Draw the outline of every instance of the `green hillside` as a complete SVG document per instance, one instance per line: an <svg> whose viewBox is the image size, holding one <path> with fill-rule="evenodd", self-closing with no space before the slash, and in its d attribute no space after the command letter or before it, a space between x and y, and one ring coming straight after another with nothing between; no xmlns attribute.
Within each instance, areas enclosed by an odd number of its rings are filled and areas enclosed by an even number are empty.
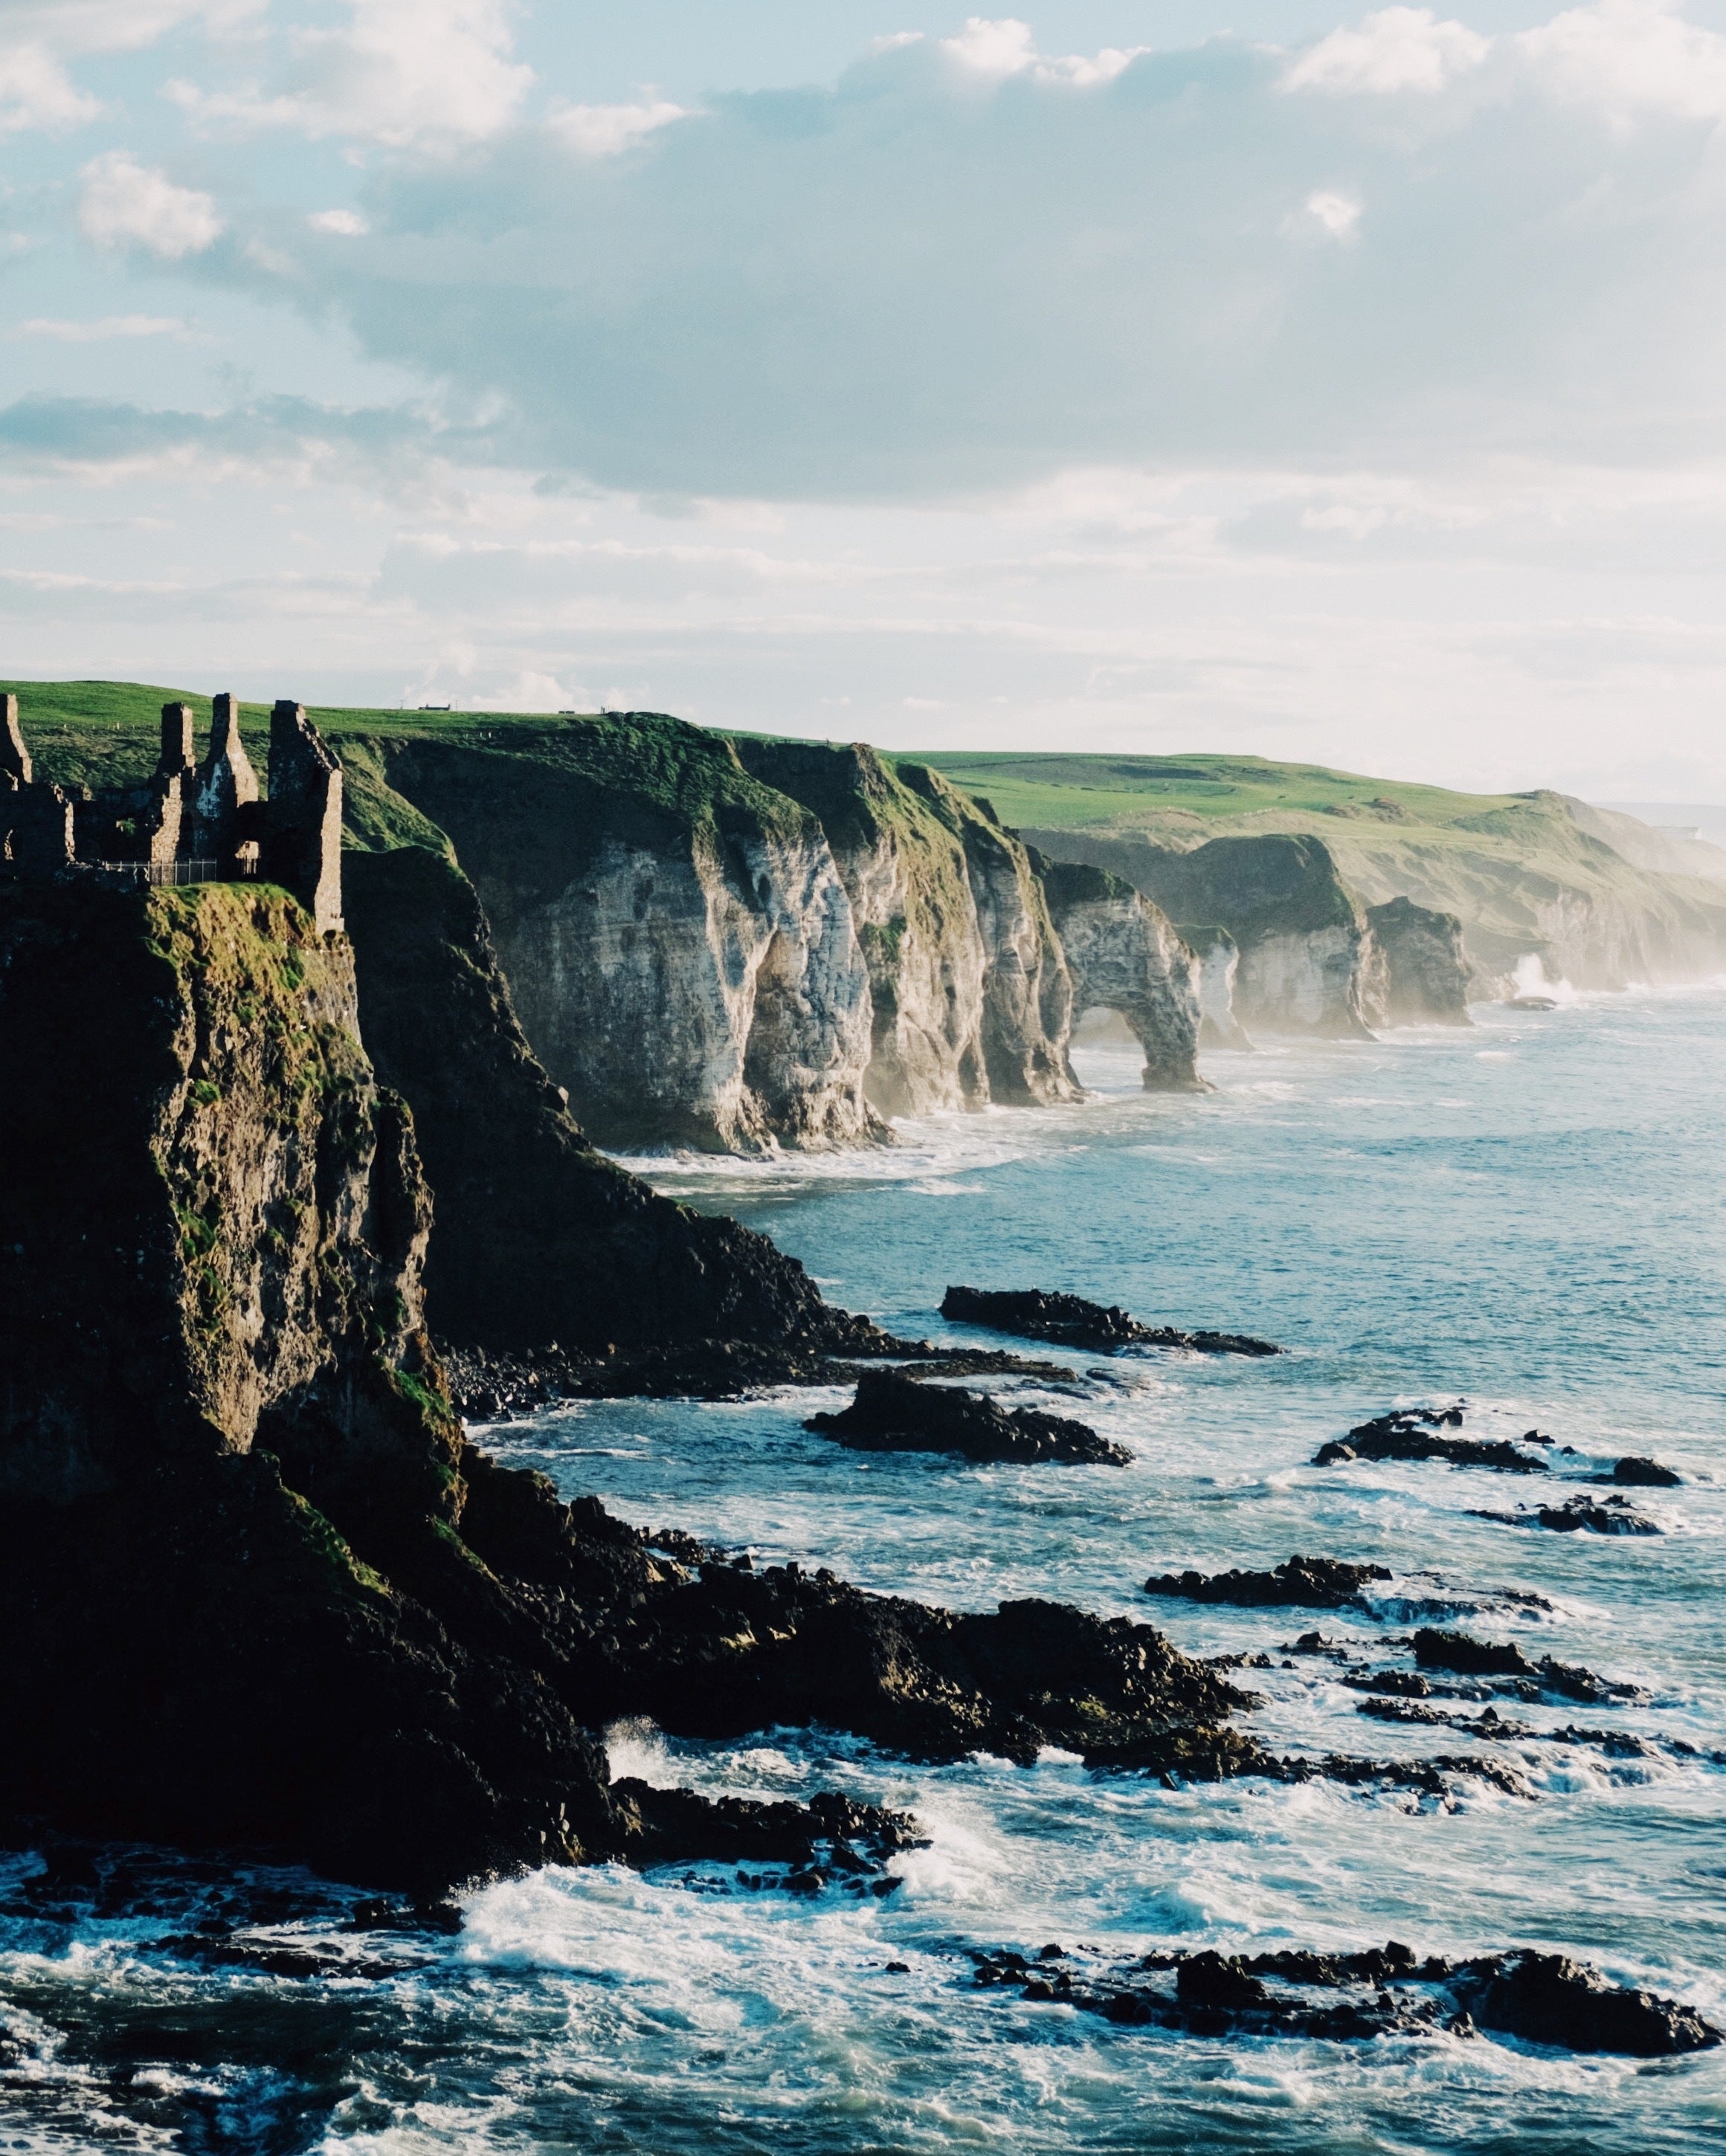
<svg viewBox="0 0 1726 2156"><path fill-rule="evenodd" d="M1322 832L1335 821L1441 829L1513 809L1528 797L1458 793L1433 786L1367 777L1312 765L1206 754L1167 757L937 751L918 756L963 786L988 794L1005 821L1016 826L1148 833L1188 844L1230 830L1297 828L1291 818Z"/></svg>

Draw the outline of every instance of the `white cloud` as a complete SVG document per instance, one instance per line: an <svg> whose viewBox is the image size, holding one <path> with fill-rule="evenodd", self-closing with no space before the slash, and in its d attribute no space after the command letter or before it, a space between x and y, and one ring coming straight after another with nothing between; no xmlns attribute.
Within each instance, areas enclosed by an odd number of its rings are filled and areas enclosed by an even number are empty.
<svg viewBox="0 0 1726 2156"><path fill-rule="evenodd" d="M72 126L94 119L100 110L100 102L80 91L53 54L39 44L0 47L0 132Z"/></svg>
<svg viewBox="0 0 1726 2156"><path fill-rule="evenodd" d="M1361 203L1336 192L1320 190L1309 194L1304 207L1307 215L1333 239L1343 241L1353 237L1358 229L1362 214Z"/></svg>
<svg viewBox="0 0 1726 2156"><path fill-rule="evenodd" d="M686 109L669 101L659 99L632 104L568 105L555 109L546 122L548 131L583 157L598 158L617 155L650 135L688 116Z"/></svg>
<svg viewBox="0 0 1726 2156"><path fill-rule="evenodd" d="M367 221L357 213L347 209L336 208L309 214L306 222L314 230L336 236L357 238L365 236L370 229Z"/></svg>
<svg viewBox="0 0 1726 2156"><path fill-rule="evenodd" d="M181 341L208 341L183 318L131 314L84 321L51 318L32 318L21 323L14 334L18 336L42 337L68 343L90 343L125 339L165 336Z"/></svg>
<svg viewBox="0 0 1726 2156"><path fill-rule="evenodd" d="M1042 82L1064 81L1081 88L1114 80L1146 48L1104 49L1094 56L1050 57L1037 51L1031 27L1015 18L991 18L973 16L957 36L942 41L942 49L969 71L989 80L999 80L1022 74ZM876 49L887 50L902 40L881 40Z"/></svg>
<svg viewBox="0 0 1726 2156"><path fill-rule="evenodd" d="M1664 114L1698 121L1726 118L1726 38L1684 21L1669 0L1600 0L1600 4L1568 11L1514 41L1537 77L1560 95L1623 115Z"/></svg>
<svg viewBox="0 0 1726 2156"><path fill-rule="evenodd" d="M1487 56L1491 41L1454 20L1440 21L1431 9L1398 6L1367 14L1359 28L1339 28L1305 52L1289 70L1284 83L1288 90L1316 90L1337 95L1437 94L1457 76L1479 65Z"/></svg>
<svg viewBox="0 0 1726 2156"><path fill-rule="evenodd" d="M516 118L535 78L530 67L511 61L513 0L344 0L349 19L339 29L297 28L289 34L290 55L269 87L209 92L184 80L167 85L167 95L196 119L247 129L290 128L316 139L332 136L370 140L391 147L475 142L498 134Z"/></svg>
<svg viewBox="0 0 1726 2156"><path fill-rule="evenodd" d="M33 42L66 54L92 54L141 49L191 22L202 21L212 28L229 28L262 13L269 0L0 0L0 43Z"/></svg>
<svg viewBox="0 0 1726 2156"><path fill-rule="evenodd" d="M162 171L145 167L126 151L115 151L97 158L84 167L78 219L86 236L103 246L138 243L164 259L178 260L209 248L224 228L211 195L174 184Z"/></svg>

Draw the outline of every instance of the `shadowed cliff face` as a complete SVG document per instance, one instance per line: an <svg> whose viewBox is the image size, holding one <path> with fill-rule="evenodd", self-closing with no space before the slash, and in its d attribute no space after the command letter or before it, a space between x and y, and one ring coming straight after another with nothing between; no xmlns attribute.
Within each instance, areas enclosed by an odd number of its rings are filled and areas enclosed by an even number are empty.
<svg viewBox="0 0 1726 2156"><path fill-rule="evenodd" d="M421 1358L419 1282L429 1219L408 1120L397 1097L378 1091L358 1042L351 953L343 942L321 940L285 893L213 886L138 895L15 886L0 891L0 1306L8 1342L0 1383L0 1482L32 1496L102 1486L141 1453L244 1452L273 1419L315 1403L354 1426L369 1413L336 1382L357 1357L383 1376Z"/></svg>
<svg viewBox="0 0 1726 2156"><path fill-rule="evenodd" d="M1208 1774L1275 1768L1259 1748L1219 1725L1244 1698L1146 1628L1039 1603L961 1617L783 1569L758 1576L710 1562L696 1578L590 1500L562 1505L543 1478L505 1471L465 1443L419 1318L429 1209L406 1110L378 1087L355 1034L352 954L280 891L223 886L127 896L13 884L0 889L0 1823L260 1851L362 1881L424 1891L535 1862L749 1855L812 1863L823 1845L852 1874L904 1842L909 1822L826 1795L802 1808L613 1784L598 1730L614 1717L651 1713L676 1732L734 1737L778 1722L819 1719L936 1757L982 1746L1030 1761L1051 1742ZM452 1044L445 1091L421 1084L437 1152L476 1204L490 1173L506 1240L491 1259L508 1288L569 1253L531 1199L601 1189L585 1227L622 1268L698 1297L711 1260L712 1308L819 1316L812 1287L759 1239L645 1197L619 1170L596 1167L511 1025L470 890L443 859L375 861L362 915L429 921L419 950L404 933L396 1007L380 996L378 1033L405 1063L429 1040ZM460 1121L491 1106L496 1141L462 1154ZM457 1245L447 1291L482 1260Z"/></svg>
<svg viewBox="0 0 1726 2156"><path fill-rule="evenodd" d="M591 1147L522 1034L475 888L445 856L414 847L347 856L347 912L358 961L367 1046L380 1074L408 1099L434 1194L438 1228L425 1275L430 1322L444 1342L528 1353L552 1342L587 1350L706 1339L742 1340L840 1352L865 1352L874 1329L827 1306L802 1267L753 1232L661 1198Z"/></svg>
<svg viewBox="0 0 1726 2156"><path fill-rule="evenodd" d="M137 895L14 886L0 891L0 1614L10 1647L0 1671L0 1809L96 1833L278 1845L351 1875L420 1881L617 1838L598 1748L529 1675L452 1637L424 1604L403 1598L368 1558L427 1573L460 1564L460 1436L419 1324L419 1275L430 1214L405 1111L374 1083L355 1032L352 955L279 891L213 886Z"/></svg>

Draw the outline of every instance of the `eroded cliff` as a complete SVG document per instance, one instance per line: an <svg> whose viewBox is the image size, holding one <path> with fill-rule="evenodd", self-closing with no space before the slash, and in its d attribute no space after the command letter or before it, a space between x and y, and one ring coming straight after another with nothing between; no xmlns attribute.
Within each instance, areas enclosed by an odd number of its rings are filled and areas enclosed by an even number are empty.
<svg viewBox="0 0 1726 2156"><path fill-rule="evenodd" d="M420 1319L429 1207L406 1107L378 1086L356 1034L352 952L279 890L229 885L132 893L13 883L0 886L0 1824L249 1852L421 1892L532 1863L747 1856L866 1876L912 1835L911 1821L824 1793L804 1807L612 1782L600 1731L615 1717L650 1715L677 1733L732 1738L778 1722L818 1721L931 1757L982 1748L1030 1763L1053 1743L1109 1763L1205 1774L1277 1769L1273 1758L1221 1723L1250 1700L1147 1628L1036 1602L965 1615L867 1594L791 1565L758 1574L683 1542L693 1573L588 1499L562 1504L543 1477L503 1469L465 1441ZM434 906L443 947L401 991L429 1001L428 1026L500 1031L496 987L454 871L423 853L394 902ZM532 1059L520 1055L505 1125L558 1124ZM557 1240L518 1220L519 1241L492 1261L556 1262ZM401 1006L379 1020L406 1066L418 1051ZM437 1143L457 1183L464 1164L446 1127ZM482 1178L500 1164L481 1147L464 1172ZM546 1141L515 1172L543 1173Z"/></svg>
<svg viewBox="0 0 1726 2156"><path fill-rule="evenodd" d="M1364 909L1343 882L1324 844L1315 839L1283 836L1215 839L1188 853L1153 845L1142 839L1070 833L1038 834L1071 860L1114 870L1146 893L1175 920L1217 922L1229 932L1239 951L1234 987L1234 1013L1247 1029L1361 1038L1368 1032L1363 1001L1369 932Z"/></svg>
<svg viewBox="0 0 1726 2156"><path fill-rule="evenodd" d="M891 765L869 747L737 739L737 753L751 773L818 816L847 891L868 968L874 1022L865 1091L884 1116L1000 1103L1036 1104L1077 1097L1066 1051L1073 1014L1071 980L1039 877L1025 849L988 808L920 764Z"/></svg>
<svg viewBox="0 0 1726 2156"><path fill-rule="evenodd" d="M1074 983L1074 1016L1097 1006L1117 1011L1140 1043L1146 1056L1143 1080L1146 1090L1203 1091L1195 1065L1201 1021L1197 958L1161 910L1122 878L1088 865L1053 863L1033 854Z"/></svg>
<svg viewBox="0 0 1726 2156"><path fill-rule="evenodd" d="M752 779L724 741L673 720L631 713L592 723L547 722L470 732L456 742L381 737L363 744L349 829L362 840L394 835L401 803L449 839L481 895L528 1039L585 1126L607 1144L747 1150L775 1143L813 1147L866 1141L880 1130L862 1091L871 1034L868 977L845 889L818 821L794 802Z"/></svg>

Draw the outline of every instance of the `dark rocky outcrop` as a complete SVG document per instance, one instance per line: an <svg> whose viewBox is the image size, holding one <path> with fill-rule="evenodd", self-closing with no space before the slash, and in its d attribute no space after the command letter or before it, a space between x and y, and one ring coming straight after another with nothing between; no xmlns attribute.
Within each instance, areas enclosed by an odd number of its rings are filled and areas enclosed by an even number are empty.
<svg viewBox="0 0 1726 2156"><path fill-rule="evenodd" d="M1128 1450L1102 1439L1085 1424L1030 1409L1005 1409L992 1399L959 1389L920 1381L895 1370L865 1371L851 1406L836 1414L817 1414L805 1425L855 1450L949 1452L980 1462L1128 1465L1133 1456Z"/></svg>
<svg viewBox="0 0 1726 2156"><path fill-rule="evenodd" d="M1181 1598L1205 1603L1254 1607L1306 1607L1336 1609L1363 1605L1362 1589L1373 1581L1388 1581L1394 1576L1388 1568L1372 1563L1357 1564L1326 1558L1309 1558L1297 1554L1268 1572L1235 1569L1208 1577L1192 1570L1147 1578L1143 1591L1153 1596Z"/></svg>
<svg viewBox="0 0 1726 2156"><path fill-rule="evenodd" d="M1405 896L1365 909L1370 942L1365 961L1362 994L1363 1012L1369 1024L1382 1027L1434 1024L1468 1024L1467 993L1473 973L1464 951L1462 921L1457 915L1420 906Z"/></svg>
<svg viewBox="0 0 1726 2156"><path fill-rule="evenodd" d="M0 1668L0 1817L95 1835L260 1849L347 1876L431 1892L461 1877L542 1861L830 1849L866 1867L908 1830L886 1815L818 1804L761 1812L612 1784L600 1732L613 1720L650 1715L674 1733L734 1738L770 1723L819 1721L932 1757L983 1747L1028 1762L1047 1743L1199 1773L1254 1771L1263 1754L1224 1725L1250 1698L1145 1628L1034 1601L969 1616L872 1595L789 1566L763 1573L657 1549L591 1500L564 1506L542 1478L504 1469L464 1440L422 1321L420 1276L430 1211L405 1107L377 1085L357 1038L350 952L280 892L219 885L131 896L47 887L0 891L0 1618L9 1646Z"/></svg>
<svg viewBox="0 0 1726 2156"><path fill-rule="evenodd" d="M1087 1352L1109 1353L1124 1348L1139 1346L1254 1357L1272 1356L1283 1352L1271 1342L1232 1333L1144 1326L1118 1306L1103 1306L1075 1296L1039 1291L986 1291L963 1286L948 1286L941 1306L941 1315L953 1322L968 1324Z"/></svg>
<svg viewBox="0 0 1726 2156"><path fill-rule="evenodd" d="M1045 1946L1034 1960L1016 1950L975 1953L977 1985L1010 1987L1027 2002L1064 2005L1099 2015L1122 2027L1154 2027L1204 2035L1290 2036L1348 2041L1443 2030L1465 2037L1487 2031L1571 2051L1652 2057L1678 2056L1715 2046L1723 2037L1695 2009L1635 1987L1614 1985L1596 1970L1564 1957L1524 1949L1456 1962L1418 1955L1395 1940L1383 1948L1343 1953L1285 1948L1246 1955L1225 1955L1213 1949L1152 1953L1126 1969L1102 1963L1094 1950ZM1334 2003L1307 1994L1352 1994Z"/></svg>
<svg viewBox="0 0 1726 2156"><path fill-rule="evenodd" d="M1564 1665L1549 1655L1532 1661L1515 1642L1497 1643L1482 1641L1461 1633L1425 1628L1414 1634L1411 1645L1415 1662L1421 1670L1441 1670L1465 1676L1507 1676L1523 1681L1515 1689L1517 1696L1529 1697L1537 1691L1590 1704L1646 1697L1637 1686L1613 1683L1580 1666Z"/></svg>
<svg viewBox="0 0 1726 2156"><path fill-rule="evenodd" d="M1405 1461L1441 1460L1451 1465L1522 1474L1549 1472L1546 1460L1521 1450L1508 1440L1479 1440L1449 1438L1441 1434L1445 1429L1460 1427L1464 1417L1460 1408L1441 1410L1396 1410L1350 1430L1346 1440L1327 1442L1314 1456L1313 1466L1326 1466L1359 1460Z"/></svg>
<svg viewBox="0 0 1726 2156"><path fill-rule="evenodd" d="M1610 1474L1595 1479L1622 1486L1672 1487L1682 1486L1683 1479L1677 1472L1649 1458L1632 1455L1620 1457Z"/></svg>
<svg viewBox="0 0 1726 2156"><path fill-rule="evenodd" d="M1600 1502L1585 1496L1574 1496L1560 1504L1522 1508L1512 1512L1477 1510L1470 1516L1513 1525L1565 1533L1584 1532L1611 1536L1655 1536L1663 1532L1657 1522L1636 1511L1627 1498L1616 1496Z"/></svg>

